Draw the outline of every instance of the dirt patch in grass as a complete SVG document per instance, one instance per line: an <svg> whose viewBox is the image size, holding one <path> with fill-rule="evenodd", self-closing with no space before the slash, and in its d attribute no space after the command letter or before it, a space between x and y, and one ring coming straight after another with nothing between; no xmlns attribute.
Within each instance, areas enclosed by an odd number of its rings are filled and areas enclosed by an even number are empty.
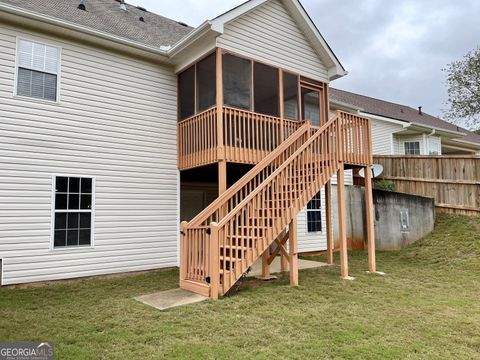
<svg viewBox="0 0 480 360"><path fill-rule="evenodd" d="M442 358L469 359L480 358L480 258L479 218L439 215L434 234L400 252L381 252L377 254L378 270L387 272L385 276L366 275L367 259L365 252L349 252L350 273L356 281L340 280L338 265L300 271L300 287L293 288L288 285L288 272L270 283L248 278L238 292L215 302L209 301L162 312L134 301L134 296L177 287L178 274L176 270L160 271L108 279L88 279L36 288L0 288L0 341L51 341L56 343L58 359L156 359L161 358L202 359L436 359ZM325 262L325 256L314 258Z"/></svg>

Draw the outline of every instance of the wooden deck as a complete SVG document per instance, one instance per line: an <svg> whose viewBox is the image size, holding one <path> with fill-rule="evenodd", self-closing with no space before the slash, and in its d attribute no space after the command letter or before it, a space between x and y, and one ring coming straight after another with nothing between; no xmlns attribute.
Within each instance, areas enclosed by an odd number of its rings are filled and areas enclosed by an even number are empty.
<svg viewBox="0 0 480 360"><path fill-rule="evenodd" d="M220 113L217 107L213 107L178 123L178 166L180 170L184 170L216 163L220 161L254 165L258 163L303 125L306 121L294 121L229 107L223 106ZM363 119L347 113L342 113L343 120L341 134L345 152L349 156L344 159L346 164L358 164L365 155L371 140L369 123L359 124ZM319 128L313 126L311 132ZM371 157L371 153L366 155Z"/></svg>
<svg viewBox="0 0 480 360"><path fill-rule="evenodd" d="M253 126L254 131L233 132L232 139L239 135L243 141L232 144L228 132L237 127L238 109L231 121L230 112L226 112L229 125L220 127L227 130L226 143L233 149L231 153L225 151L222 155L233 154L230 159L241 154L243 161L255 161L255 157L248 157L249 152L258 151L257 155L264 153L264 157L243 177L188 223L182 223L180 282L182 288L215 298L226 293L257 259L262 256L265 270L279 252L290 265L291 285L298 285L296 225L296 216L312 197L337 173L339 198L344 200L344 163L365 168L368 175L372 162L370 136L370 121L366 118L338 111L333 118L321 127L313 127L307 121L283 141L269 152L268 137L262 138L256 134L270 134L275 139L288 131L290 124L284 127L282 123L260 119L261 126ZM367 205L369 256L369 270L375 272L373 228L373 212L371 194L371 179L367 177L366 201ZM348 279L345 216L344 206L339 206L339 225L341 241L341 276ZM196 147L202 152L193 153L192 158L202 163L209 160L198 155L204 153L203 143L213 143L208 139ZM277 245L277 251L270 255L269 248L274 241ZM284 246L288 239L289 243L288 251ZM249 113L241 116L254 116Z"/></svg>
<svg viewBox="0 0 480 360"><path fill-rule="evenodd" d="M304 122L288 120L234 108L223 106L219 117L217 106L195 115L178 123L178 168L183 170L215 163L221 160L229 162L247 164L256 164L301 126Z"/></svg>

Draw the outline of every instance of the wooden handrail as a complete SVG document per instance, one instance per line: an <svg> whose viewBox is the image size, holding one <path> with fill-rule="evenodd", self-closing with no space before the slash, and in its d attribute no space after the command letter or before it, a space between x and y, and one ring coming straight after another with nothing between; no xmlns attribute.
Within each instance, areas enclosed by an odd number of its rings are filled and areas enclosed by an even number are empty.
<svg viewBox="0 0 480 360"><path fill-rule="evenodd" d="M192 281L198 285L197 292L204 293L207 286L210 290L210 294L214 299L219 293L224 294L246 270L295 218L298 213L344 163L362 166L371 164L371 146L368 132L370 124L368 119L355 115L338 111L331 120L319 128L314 128L308 123L304 125L266 157L243 178L229 189L186 226L182 225L182 254L187 260L180 263L187 268L181 270L181 286L192 289Z"/></svg>
<svg viewBox="0 0 480 360"><path fill-rule="evenodd" d="M310 128L309 123L303 123L303 125L291 136L279 146L275 152L271 152L244 175L240 181L238 181L228 189L229 191L222 194L189 222L189 226L209 225L207 221L213 212L217 211L237 194L243 190L248 191L250 183L252 185L252 180L256 177L276 160L277 163L281 161L280 156L290 147L295 145L296 142L300 139L306 138L305 135L309 136L308 132ZM256 184L259 184L257 180Z"/></svg>
<svg viewBox="0 0 480 360"><path fill-rule="evenodd" d="M292 159L294 159L308 147L309 147L311 143L317 140L318 136L322 133L329 127L336 122L337 118L335 117L328 122L322 126L316 132L313 136L312 136L299 148L282 164L261 184L235 207L235 208L220 221L218 225L221 227L229 220L234 216L236 212L242 208L254 197L261 191L264 186L270 182L283 170L291 163Z"/></svg>

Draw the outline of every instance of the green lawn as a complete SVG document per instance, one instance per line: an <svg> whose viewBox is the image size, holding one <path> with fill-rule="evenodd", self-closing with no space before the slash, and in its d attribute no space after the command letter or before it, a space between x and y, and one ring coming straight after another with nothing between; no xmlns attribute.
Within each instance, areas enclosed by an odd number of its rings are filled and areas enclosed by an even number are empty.
<svg viewBox="0 0 480 360"><path fill-rule="evenodd" d="M286 358L311 359L317 358L378 359L435 359L444 358L467 359L480 358L480 218L440 215L434 233L416 244L400 252L377 253L378 270L386 272L386 276L365 274L367 261L365 252L350 253L350 272L355 281L340 280L338 266L301 271L299 288L288 287L288 273L272 283L259 283L254 280L247 281L240 292L215 302L210 301L161 312L132 300L134 296L177 287L177 270L159 271L111 279L91 279L38 287L0 288L0 341L54 341L57 348L57 358L63 359L210 358L249 359L253 358L276 359Z"/></svg>

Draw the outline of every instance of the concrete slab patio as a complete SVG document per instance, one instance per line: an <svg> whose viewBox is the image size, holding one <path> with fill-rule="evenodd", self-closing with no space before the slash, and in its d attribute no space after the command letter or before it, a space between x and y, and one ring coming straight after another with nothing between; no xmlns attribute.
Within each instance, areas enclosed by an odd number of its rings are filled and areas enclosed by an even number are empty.
<svg viewBox="0 0 480 360"><path fill-rule="evenodd" d="M208 298L189 291L178 288L165 291L158 292L151 294L139 296L134 298L136 300L147 305L149 305L160 310L165 310L184 305L197 303L206 300ZM298 261L298 266L299 270L306 269L316 268L324 266L328 266L328 264L320 262L300 259ZM262 275L262 268L261 257L254 264L248 276L253 277ZM280 261L280 257L278 257L271 263L270 269L272 274L281 272Z"/></svg>
<svg viewBox="0 0 480 360"><path fill-rule="evenodd" d="M206 300L208 298L198 294L185 290L178 288L169 290L141 296L134 298L138 301L156 308L160 310L164 310L184 305L196 303Z"/></svg>

